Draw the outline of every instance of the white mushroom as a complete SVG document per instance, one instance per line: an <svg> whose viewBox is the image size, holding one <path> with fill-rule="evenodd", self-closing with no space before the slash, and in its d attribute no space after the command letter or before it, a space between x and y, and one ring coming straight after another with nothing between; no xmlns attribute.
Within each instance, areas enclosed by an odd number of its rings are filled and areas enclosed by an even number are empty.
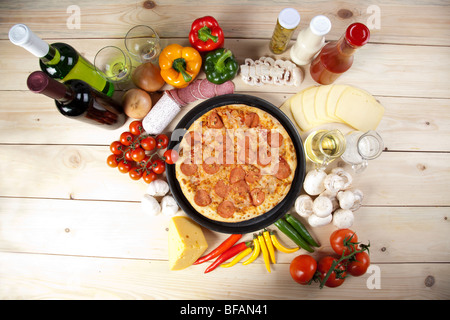
<svg viewBox="0 0 450 320"><path fill-rule="evenodd" d="M169 191L169 187L167 182L163 180L159 179L158 179L151 182L150 183L147 188L147 194L148 194L155 197L161 196L165 196Z"/></svg>
<svg viewBox="0 0 450 320"><path fill-rule="evenodd" d="M331 199L327 197L323 196L318 196L313 202L313 213L319 217L323 218L326 217L332 213L333 209L333 205Z"/></svg>
<svg viewBox="0 0 450 320"><path fill-rule="evenodd" d="M161 212L163 215L170 216L175 216L179 209L178 205L176 201L172 196L168 195L165 195L161 200L161 204L160 202L161 208Z"/></svg>
<svg viewBox="0 0 450 320"><path fill-rule="evenodd" d="M144 194L143 198L141 200L141 205L144 212L149 215L154 216L158 215L161 211L161 207L158 201L152 196L148 194Z"/></svg>
<svg viewBox="0 0 450 320"><path fill-rule="evenodd" d="M344 179L344 185L342 189L346 189L349 188L352 183L353 180L351 174L346 171L342 168L338 167L334 168L333 168L330 173L333 174L335 174L339 176Z"/></svg>
<svg viewBox="0 0 450 320"><path fill-rule="evenodd" d="M329 224L332 220L332 215L329 215L323 218L318 216L314 214L312 214L312 215L308 217L308 222L311 226L312 227L316 227L323 226Z"/></svg>
<svg viewBox="0 0 450 320"><path fill-rule="evenodd" d="M354 189L353 192L355 199L354 204L350 209L351 211L355 211L360 208L360 207L362 203L362 199L363 201L364 196L362 191L358 189Z"/></svg>
<svg viewBox="0 0 450 320"><path fill-rule="evenodd" d="M295 209L297 213L301 216L305 218L309 217L313 212L313 202L312 198L308 195L301 195L296 199L295 204Z"/></svg>
<svg viewBox="0 0 450 320"><path fill-rule="evenodd" d="M306 193L313 196L318 195L324 191L325 189L324 185L324 181L327 175L323 170L319 170L313 169L306 174L304 182L303 187Z"/></svg>
<svg viewBox="0 0 450 320"><path fill-rule="evenodd" d="M344 191L339 191L337 195L337 200L338 198L340 208L343 209L349 209L353 207L355 202L355 196L352 190L346 190Z"/></svg>
<svg viewBox="0 0 450 320"><path fill-rule="evenodd" d="M329 173L324 180L324 185L325 189L331 192L335 193L343 189L346 184L344 178L336 174L332 173Z"/></svg>
<svg viewBox="0 0 450 320"><path fill-rule="evenodd" d="M322 196L327 197L331 200L333 207L332 211L333 211L339 208L339 203L336 197L337 195L337 193L329 191L330 190L325 190L318 196Z"/></svg>
<svg viewBox="0 0 450 320"><path fill-rule="evenodd" d="M333 217L332 222L333 220L333 225L337 227L339 229L343 229L348 228L352 226L354 221L354 215L352 211L347 209L338 209L333 213Z"/></svg>

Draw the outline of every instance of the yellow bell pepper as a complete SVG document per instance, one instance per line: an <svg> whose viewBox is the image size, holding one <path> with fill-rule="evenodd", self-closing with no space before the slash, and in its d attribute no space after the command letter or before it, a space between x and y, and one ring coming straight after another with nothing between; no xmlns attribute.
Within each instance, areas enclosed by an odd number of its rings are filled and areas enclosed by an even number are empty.
<svg viewBox="0 0 450 320"><path fill-rule="evenodd" d="M195 49L191 47L183 47L178 44L170 44L164 48L159 57L159 64L161 71L161 75L165 82L177 88L182 88L187 86L193 81L200 71L202 64L202 58L199 52Z"/></svg>

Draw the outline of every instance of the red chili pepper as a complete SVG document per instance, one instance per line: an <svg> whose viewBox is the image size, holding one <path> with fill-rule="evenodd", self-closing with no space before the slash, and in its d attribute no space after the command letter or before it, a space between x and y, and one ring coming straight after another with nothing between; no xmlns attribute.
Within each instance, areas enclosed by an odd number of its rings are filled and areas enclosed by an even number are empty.
<svg viewBox="0 0 450 320"><path fill-rule="evenodd" d="M208 254L198 259L193 263L194 265L202 263L210 260L220 255L227 250L233 246L242 236L242 234L232 234L220 245L218 247Z"/></svg>
<svg viewBox="0 0 450 320"><path fill-rule="evenodd" d="M200 52L205 52L214 50L223 47L224 43L224 35L223 31L220 27L216 19L211 16L205 16L197 19L192 23L191 30L189 34L189 40L192 47L196 49Z"/></svg>
<svg viewBox="0 0 450 320"><path fill-rule="evenodd" d="M226 251L221 254L205 271L204 273L207 273L213 270L219 266L220 264L233 257L239 253L252 245L253 241L249 241L247 242L242 242L230 248Z"/></svg>

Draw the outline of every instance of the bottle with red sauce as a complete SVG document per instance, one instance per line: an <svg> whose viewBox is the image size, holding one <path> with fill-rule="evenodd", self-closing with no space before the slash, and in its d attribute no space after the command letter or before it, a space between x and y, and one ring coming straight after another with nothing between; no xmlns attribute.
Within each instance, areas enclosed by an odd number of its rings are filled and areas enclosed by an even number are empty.
<svg viewBox="0 0 450 320"><path fill-rule="evenodd" d="M370 37L370 31L363 23L352 23L347 29L345 34L337 41L329 43L323 47L321 51L311 64L310 71L312 78L319 83L325 85L333 83L338 77L352 66L353 62L353 55L357 50L368 42Z"/></svg>

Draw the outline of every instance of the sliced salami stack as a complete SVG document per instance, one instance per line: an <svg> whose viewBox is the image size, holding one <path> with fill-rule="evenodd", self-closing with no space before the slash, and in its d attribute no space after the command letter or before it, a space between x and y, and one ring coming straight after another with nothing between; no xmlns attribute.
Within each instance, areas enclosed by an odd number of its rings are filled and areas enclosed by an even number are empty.
<svg viewBox="0 0 450 320"><path fill-rule="evenodd" d="M197 100L202 100L225 94L230 94L234 92L234 85L232 81L228 81L222 84L218 85L212 83L206 79L195 79L191 84L184 88L178 89L174 89L168 90L169 94L173 99L176 102L181 106L185 106L190 103L194 102Z"/></svg>

